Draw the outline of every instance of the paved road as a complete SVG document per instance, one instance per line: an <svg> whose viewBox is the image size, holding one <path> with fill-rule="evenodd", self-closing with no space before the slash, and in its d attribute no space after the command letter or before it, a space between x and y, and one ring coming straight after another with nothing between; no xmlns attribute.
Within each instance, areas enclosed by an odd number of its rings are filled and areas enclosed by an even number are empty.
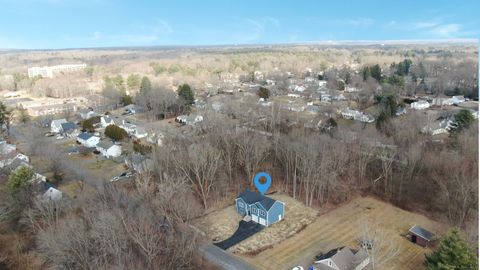
<svg viewBox="0 0 480 270"><path fill-rule="evenodd" d="M104 190L103 182L97 180L97 177L95 177L86 169L82 168L81 164L78 164L78 162L71 160L66 153L62 152L61 155L63 157L62 161L64 165L62 169L65 173L65 177L64 181L67 182L74 179L76 175L81 175L84 181L88 184L98 190ZM10 131L10 136L12 136L18 141L23 144L29 144L29 138L20 130L15 126L11 126ZM45 138L51 140L53 145L60 142L64 142L64 140L57 140L53 137ZM33 128L39 128L37 127L32 127Z"/></svg>
<svg viewBox="0 0 480 270"><path fill-rule="evenodd" d="M234 256L230 254L218 247L212 244L203 244L199 249L204 258L211 263L222 269L227 270L255 270L255 268L247 263L241 259Z"/></svg>

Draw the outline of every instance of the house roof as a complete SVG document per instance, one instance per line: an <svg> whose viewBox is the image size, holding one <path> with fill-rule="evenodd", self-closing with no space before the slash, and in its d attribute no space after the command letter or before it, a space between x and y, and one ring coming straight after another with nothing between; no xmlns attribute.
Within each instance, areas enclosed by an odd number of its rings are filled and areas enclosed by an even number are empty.
<svg viewBox="0 0 480 270"><path fill-rule="evenodd" d="M352 270L356 267L368 257L368 254L364 250L356 251L351 249L347 247L341 247L339 248L333 249L326 253L316 258L319 261L327 259L331 259L340 270ZM334 269L324 264L319 264L319 269L323 270L327 270Z"/></svg>
<svg viewBox="0 0 480 270"><path fill-rule="evenodd" d="M80 133L77 137L78 137L78 138L83 140L87 140L93 136L92 134L85 132Z"/></svg>
<svg viewBox="0 0 480 270"><path fill-rule="evenodd" d="M409 232L429 241L433 240L434 236L434 234L430 232L419 226L415 225L411 228L410 228Z"/></svg>
<svg viewBox="0 0 480 270"><path fill-rule="evenodd" d="M54 125L60 124L67 123L67 120L63 118L64 119L56 119L51 121L51 124Z"/></svg>
<svg viewBox="0 0 480 270"><path fill-rule="evenodd" d="M110 141L102 141L98 143L97 146L99 148L105 149L106 150L113 146L114 144Z"/></svg>
<svg viewBox="0 0 480 270"><path fill-rule="evenodd" d="M243 200L248 204L254 204L258 203L264 208L268 211L276 201L276 200L273 199L256 192L247 189L238 196L237 198L241 198Z"/></svg>
<svg viewBox="0 0 480 270"><path fill-rule="evenodd" d="M61 123L62 130L65 132L69 131L67 130L72 130L76 128L76 127L75 123L71 122L64 122L66 123Z"/></svg>
<svg viewBox="0 0 480 270"><path fill-rule="evenodd" d="M113 122L113 119L108 116L104 116L103 118L106 123L109 123Z"/></svg>

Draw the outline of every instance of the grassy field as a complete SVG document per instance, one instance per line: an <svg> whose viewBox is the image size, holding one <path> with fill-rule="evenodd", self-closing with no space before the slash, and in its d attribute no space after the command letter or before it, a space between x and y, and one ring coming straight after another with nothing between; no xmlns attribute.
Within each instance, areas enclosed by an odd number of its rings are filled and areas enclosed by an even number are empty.
<svg viewBox="0 0 480 270"><path fill-rule="evenodd" d="M306 267L312 262L316 254L341 246L349 246L353 248L358 248L357 241L361 228L359 221L366 219L373 222L391 236L389 240L399 247L399 255L382 267L383 269L400 270L408 270L423 269L424 253L431 251L410 242L400 234L405 234L412 225L417 224L439 235L443 234L446 229L443 225L432 221L421 215L405 211L370 197L358 197L347 204L318 217L316 221L312 223L299 233L254 256L239 255L259 269L290 269L294 266L299 265Z"/></svg>

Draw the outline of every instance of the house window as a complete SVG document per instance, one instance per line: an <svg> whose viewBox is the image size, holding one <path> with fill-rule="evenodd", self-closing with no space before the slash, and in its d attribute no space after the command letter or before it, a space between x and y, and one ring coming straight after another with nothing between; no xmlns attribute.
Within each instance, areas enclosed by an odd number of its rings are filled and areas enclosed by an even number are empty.
<svg viewBox="0 0 480 270"><path fill-rule="evenodd" d="M244 208L244 203L243 202L239 202L238 204L240 208Z"/></svg>
<svg viewBox="0 0 480 270"><path fill-rule="evenodd" d="M251 208L252 213L256 214L257 212L257 208L252 207L252 210Z"/></svg>
<svg viewBox="0 0 480 270"><path fill-rule="evenodd" d="M266 215L265 212L266 211L260 210L259 209L259 213L261 216L265 216Z"/></svg>

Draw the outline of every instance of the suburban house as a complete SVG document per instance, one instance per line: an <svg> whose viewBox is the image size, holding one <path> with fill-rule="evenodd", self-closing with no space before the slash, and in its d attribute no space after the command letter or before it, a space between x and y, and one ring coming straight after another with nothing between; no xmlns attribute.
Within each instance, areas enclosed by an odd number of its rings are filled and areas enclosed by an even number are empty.
<svg viewBox="0 0 480 270"><path fill-rule="evenodd" d="M148 132L142 127L136 127L134 130L133 134L132 134L135 138L139 139L144 138L148 136Z"/></svg>
<svg viewBox="0 0 480 270"><path fill-rule="evenodd" d="M177 116L175 120L176 122L181 123L185 123L188 116L186 115L179 115L181 116Z"/></svg>
<svg viewBox="0 0 480 270"><path fill-rule="evenodd" d="M154 133L150 133L147 137L146 139L148 143L154 144L160 146L164 145L163 144L163 139L166 137L163 134L159 133L158 134Z"/></svg>
<svg viewBox="0 0 480 270"><path fill-rule="evenodd" d="M347 108L341 111L341 113L342 117L346 119L354 119L357 114L361 112L358 111L349 109L350 108Z"/></svg>
<svg viewBox="0 0 480 270"><path fill-rule="evenodd" d="M91 134L86 132L81 132L77 137L77 141L86 147L94 147L99 143L100 139L100 138Z"/></svg>
<svg viewBox="0 0 480 270"><path fill-rule="evenodd" d="M425 133L433 135L437 135L442 134L449 133L453 123L453 121L448 119L444 119L442 120L438 120L430 123L426 125L426 126L422 128L422 132Z"/></svg>
<svg viewBox="0 0 480 270"><path fill-rule="evenodd" d="M348 108L346 108L340 112L343 118L348 119L353 119L362 122L367 123L371 123L375 121L375 118L372 116L361 112L356 110L352 110Z"/></svg>
<svg viewBox="0 0 480 270"><path fill-rule="evenodd" d="M136 129L136 125L126 122L128 121L123 120L121 125L119 126L123 129L130 135L134 134Z"/></svg>
<svg viewBox="0 0 480 270"><path fill-rule="evenodd" d="M152 160L140 154L132 154L125 157L125 164L131 169L139 173L141 173L149 171L153 169L154 168Z"/></svg>
<svg viewBox="0 0 480 270"><path fill-rule="evenodd" d="M0 168L3 168L12 165L16 160L17 162L18 163L28 163L29 161L29 157L21 153L18 153L16 150L5 155L1 155L0 158Z"/></svg>
<svg viewBox="0 0 480 270"><path fill-rule="evenodd" d="M98 115L91 109L81 109L83 110L79 110L79 116L83 119L88 119L92 117Z"/></svg>
<svg viewBox="0 0 480 270"><path fill-rule="evenodd" d="M48 118L45 118L41 120L39 124L40 124L41 127L46 128L50 128L52 120Z"/></svg>
<svg viewBox="0 0 480 270"><path fill-rule="evenodd" d="M1 141L0 142L0 155L5 155L11 153L11 152L17 150L16 145L7 143L7 141L3 140Z"/></svg>
<svg viewBox="0 0 480 270"><path fill-rule="evenodd" d="M126 113L130 114L134 114L144 112L144 110L143 108L138 106L134 104L130 104L126 106L125 105L124 109Z"/></svg>
<svg viewBox="0 0 480 270"><path fill-rule="evenodd" d="M442 105L457 105L461 103L465 102L465 100L464 96L452 96L451 98L447 99L442 102Z"/></svg>
<svg viewBox="0 0 480 270"><path fill-rule="evenodd" d="M100 141L96 146L96 150L98 151L104 156L108 158L112 157L116 157L120 156L122 152L122 148L121 145L119 145L115 144L110 141Z"/></svg>
<svg viewBox="0 0 480 270"><path fill-rule="evenodd" d="M107 126L115 124L113 119L108 116L102 116L101 119L100 118L102 128L106 128Z"/></svg>
<svg viewBox="0 0 480 270"><path fill-rule="evenodd" d="M346 86L345 88L345 92L351 93L353 92L357 92L361 91L359 89L354 87Z"/></svg>
<svg viewBox="0 0 480 270"><path fill-rule="evenodd" d="M282 202L260 194L254 191L247 190L241 193L235 200L236 204L236 211L240 214L246 216L250 216L253 221L265 226L269 226L283 219L284 219L285 204Z"/></svg>
<svg viewBox="0 0 480 270"><path fill-rule="evenodd" d="M427 247L430 242L434 240L435 240L435 238L434 234L419 226L415 225L409 229L409 230L408 234L410 238L411 242L415 243L423 247Z"/></svg>
<svg viewBox="0 0 480 270"><path fill-rule="evenodd" d="M59 190L52 186L50 186L43 194L42 196L43 200L50 201L48 200L55 201L59 200L63 197L63 193Z"/></svg>
<svg viewBox="0 0 480 270"><path fill-rule="evenodd" d="M302 85L297 85L296 87L295 85L294 91L299 92L303 92L307 89Z"/></svg>
<svg viewBox="0 0 480 270"><path fill-rule="evenodd" d="M52 120L50 124L51 132L54 133L60 133L62 132L62 128L61 124L66 123L67 123L67 120L65 119L55 119L57 120Z"/></svg>
<svg viewBox="0 0 480 270"><path fill-rule="evenodd" d="M430 107L430 105L427 101L423 100L422 100L415 102L411 103L411 108L417 110L422 110L426 109Z"/></svg>
<svg viewBox="0 0 480 270"><path fill-rule="evenodd" d="M353 250L347 247L340 247L342 248L333 249L326 253L321 255L317 256L317 261L315 261L316 266L318 270L362 270L370 263L370 259L367 253L362 249L358 251Z"/></svg>
<svg viewBox="0 0 480 270"><path fill-rule="evenodd" d="M203 121L203 116L199 115L190 115L186 118L184 123L187 125L195 125L195 124Z"/></svg>
<svg viewBox="0 0 480 270"><path fill-rule="evenodd" d="M61 129L60 133L65 136L68 137L75 137L79 134L78 127L75 123L71 122L61 123Z"/></svg>

